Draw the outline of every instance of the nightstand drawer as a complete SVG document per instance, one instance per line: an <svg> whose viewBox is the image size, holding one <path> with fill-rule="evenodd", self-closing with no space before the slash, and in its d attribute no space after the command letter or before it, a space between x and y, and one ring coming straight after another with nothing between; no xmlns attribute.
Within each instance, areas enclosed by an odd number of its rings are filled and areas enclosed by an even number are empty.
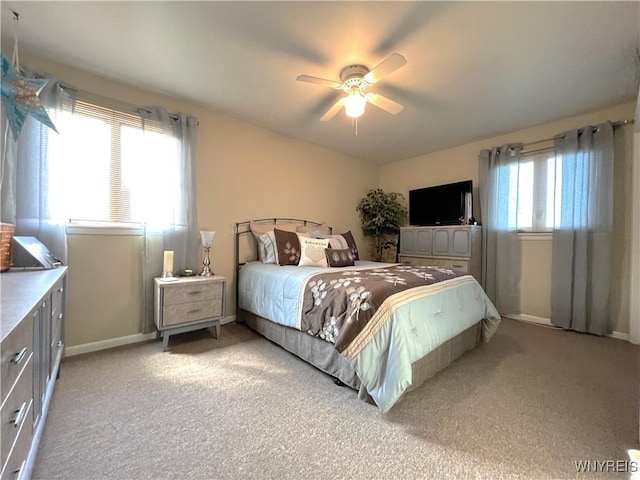
<svg viewBox="0 0 640 480"><path fill-rule="evenodd" d="M188 284L172 286L164 289L164 306L198 302L208 300L222 299L223 294L223 282L218 282L214 283L210 282L196 282Z"/></svg>
<svg viewBox="0 0 640 480"><path fill-rule="evenodd" d="M165 305L163 308L163 326L173 325L183 323L193 322L206 319L214 318L222 316L222 298L198 302L185 303L174 305Z"/></svg>
<svg viewBox="0 0 640 480"><path fill-rule="evenodd" d="M23 368L33 353L33 315L28 315L4 340L0 348L1 352L0 379L0 389L2 392L2 401L4 401L12 386L18 377Z"/></svg>
<svg viewBox="0 0 640 480"><path fill-rule="evenodd" d="M19 378L11 390L0 411L0 440L3 448L0 454L1 464L3 465L16 438L23 424L30 429L34 418L30 416L33 393L33 368L31 362L33 357L29 356L26 360L26 365Z"/></svg>

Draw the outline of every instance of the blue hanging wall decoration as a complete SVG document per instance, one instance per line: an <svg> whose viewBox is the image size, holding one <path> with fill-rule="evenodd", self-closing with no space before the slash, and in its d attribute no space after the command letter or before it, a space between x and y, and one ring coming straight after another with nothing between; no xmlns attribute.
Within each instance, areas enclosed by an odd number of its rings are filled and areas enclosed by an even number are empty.
<svg viewBox="0 0 640 480"><path fill-rule="evenodd" d="M14 50L15 66L1 51L1 96L9 128L12 132L14 140L17 139L26 120L30 116L57 132L57 130L40 101L39 95L48 83L49 79L27 78L21 74L19 65L17 61L17 35L16 33ZM18 14L14 12L16 23L18 20Z"/></svg>

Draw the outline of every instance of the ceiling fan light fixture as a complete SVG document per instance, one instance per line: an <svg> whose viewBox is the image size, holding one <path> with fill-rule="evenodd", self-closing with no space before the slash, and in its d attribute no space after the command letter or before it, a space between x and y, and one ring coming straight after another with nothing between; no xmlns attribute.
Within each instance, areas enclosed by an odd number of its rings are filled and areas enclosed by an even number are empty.
<svg viewBox="0 0 640 480"><path fill-rule="evenodd" d="M349 94L344 100L344 105L347 116L354 118L357 118L363 115L367 101L366 99L358 89L353 89Z"/></svg>

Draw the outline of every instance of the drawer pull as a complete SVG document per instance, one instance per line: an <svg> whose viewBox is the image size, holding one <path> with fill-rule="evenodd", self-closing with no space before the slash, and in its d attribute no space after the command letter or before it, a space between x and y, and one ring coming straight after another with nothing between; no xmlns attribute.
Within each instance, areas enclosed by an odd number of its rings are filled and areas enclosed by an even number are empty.
<svg viewBox="0 0 640 480"><path fill-rule="evenodd" d="M64 288L62 287L61 287L58 289L58 293L60 293L64 292Z"/></svg>
<svg viewBox="0 0 640 480"><path fill-rule="evenodd" d="M23 360L27 353L28 349L25 347L11 359L11 363L18 364Z"/></svg>
<svg viewBox="0 0 640 480"><path fill-rule="evenodd" d="M188 314L193 314L197 313L201 311L201 309L196 309L188 311Z"/></svg>
<svg viewBox="0 0 640 480"><path fill-rule="evenodd" d="M64 314L60 313L57 318L59 320L61 320L63 316L63 315Z"/></svg>
<svg viewBox="0 0 640 480"><path fill-rule="evenodd" d="M188 291L189 295L198 295L202 293L202 290L199 290L195 291Z"/></svg>
<svg viewBox="0 0 640 480"><path fill-rule="evenodd" d="M15 427L18 428L20 427L22 423L26 416L27 410L27 402L23 402L22 406L20 408L17 412L17 414L14 420L13 421Z"/></svg>
<svg viewBox="0 0 640 480"><path fill-rule="evenodd" d="M16 476L16 478L20 478L21 474L24 470L26 464L26 460L24 460L19 468L13 471L12 474Z"/></svg>

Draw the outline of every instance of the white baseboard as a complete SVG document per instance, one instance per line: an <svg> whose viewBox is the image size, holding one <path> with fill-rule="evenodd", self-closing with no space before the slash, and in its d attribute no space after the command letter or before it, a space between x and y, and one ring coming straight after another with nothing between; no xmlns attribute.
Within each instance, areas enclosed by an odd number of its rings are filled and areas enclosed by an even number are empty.
<svg viewBox="0 0 640 480"><path fill-rule="evenodd" d="M137 334L94 342L73 346L65 347L65 357L69 357L82 354L93 352L125 345L142 342L156 338L156 332L144 334Z"/></svg>
<svg viewBox="0 0 640 480"><path fill-rule="evenodd" d="M156 339L156 332L151 333L143 334L142 333L121 337L114 338L105 340L67 347L65 349L65 357L69 357L82 354L89 353L112 348L146 341ZM235 322L236 316L232 315L222 319L220 323L223 325Z"/></svg>
<svg viewBox="0 0 640 480"><path fill-rule="evenodd" d="M618 332L619 331L615 331L608 335L608 336L612 338L628 341L630 340L630 337L628 333Z"/></svg>
<svg viewBox="0 0 640 480"><path fill-rule="evenodd" d="M526 314L508 314L510 315L505 315L505 317L520 321L537 324L544 326L555 328L561 328L552 324L548 318L534 316ZM617 331L615 331L608 335L608 337L622 340L629 341L629 334Z"/></svg>
<svg viewBox="0 0 640 480"><path fill-rule="evenodd" d="M555 327L548 318L541 317L525 314L510 314L505 316L512 319L526 322L538 324L546 326Z"/></svg>

